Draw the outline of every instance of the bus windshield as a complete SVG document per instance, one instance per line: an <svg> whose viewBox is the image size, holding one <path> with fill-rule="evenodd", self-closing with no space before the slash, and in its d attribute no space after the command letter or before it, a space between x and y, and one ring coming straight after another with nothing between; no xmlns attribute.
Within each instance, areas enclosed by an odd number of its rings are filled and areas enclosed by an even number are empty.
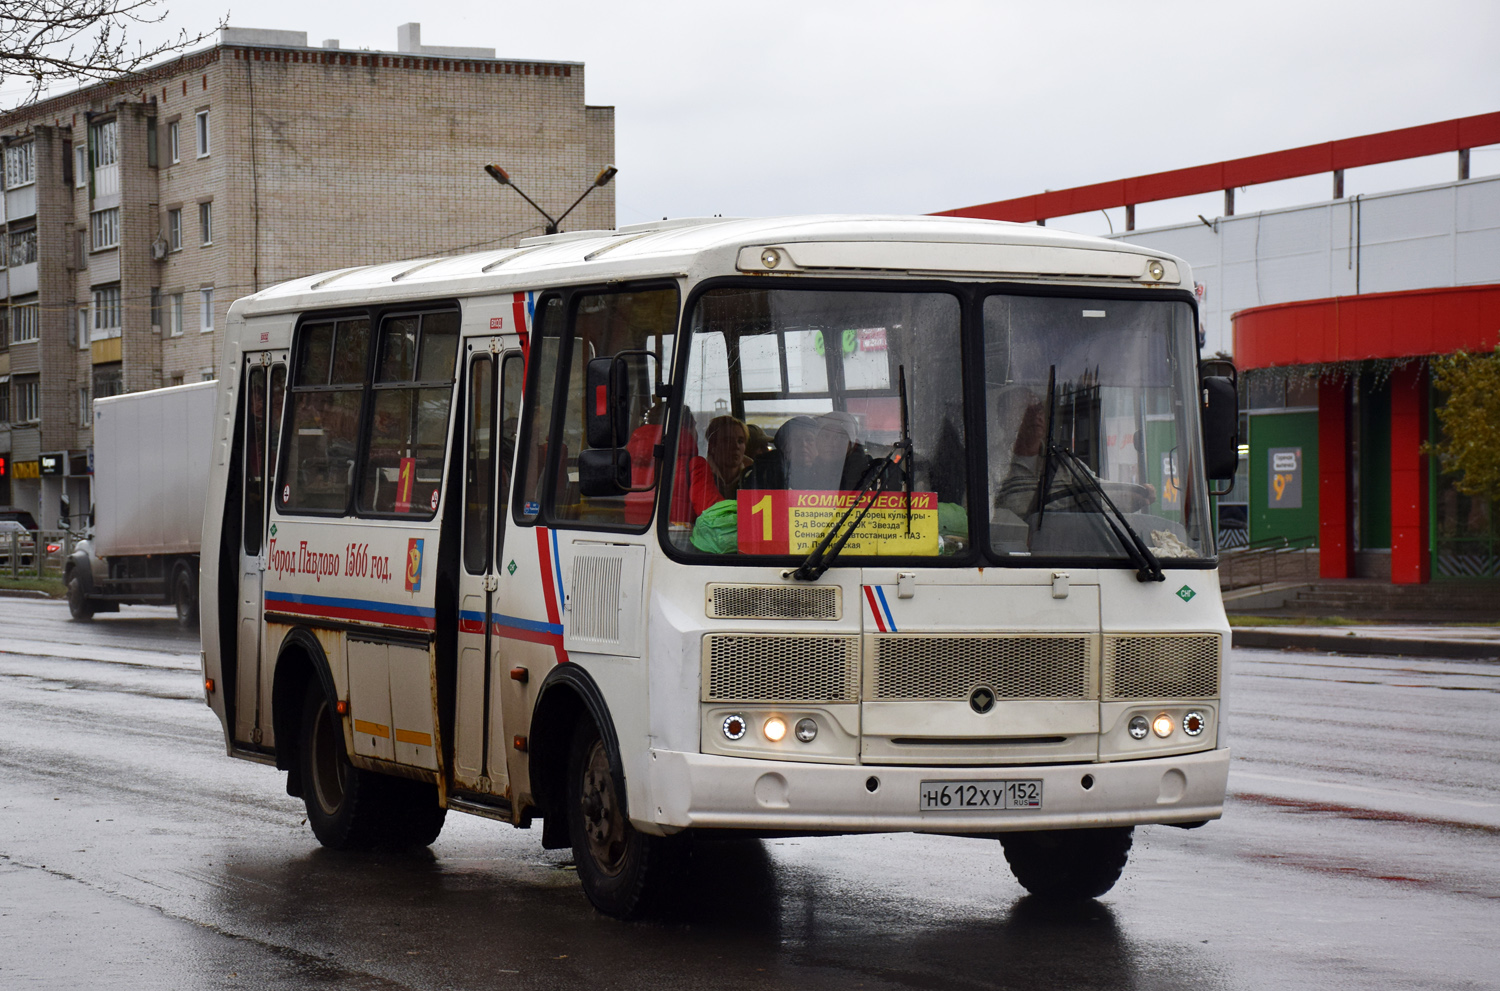
<svg viewBox="0 0 1500 991"><path fill-rule="evenodd" d="M1032 558L1129 562L1132 552L1107 504L1112 502L1159 559L1205 557L1204 495L1197 451L1193 314L1187 303L1089 299L989 294L979 307L984 366L984 441L966 435L963 304L957 292L857 289L717 287L699 296L687 320L691 335L668 522L671 544L687 556L806 557L836 525L849 530L843 558L952 558L978 545L1003 562ZM970 505L970 473L981 469L987 506Z"/></svg>

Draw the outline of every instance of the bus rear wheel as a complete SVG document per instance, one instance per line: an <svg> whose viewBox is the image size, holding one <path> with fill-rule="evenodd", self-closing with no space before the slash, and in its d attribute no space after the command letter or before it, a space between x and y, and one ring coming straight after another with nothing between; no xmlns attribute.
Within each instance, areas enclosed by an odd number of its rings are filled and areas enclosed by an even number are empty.
<svg viewBox="0 0 1500 991"><path fill-rule="evenodd" d="M1133 841L1133 827L1106 828L1002 833L1000 838L1006 858L1018 882L1035 897L1057 901L1076 901L1095 898L1109 891L1122 875Z"/></svg>
<svg viewBox="0 0 1500 991"><path fill-rule="evenodd" d="M375 847L397 849L428 846L438 837L445 820L446 810L439 805L436 787L428 783L391 777L355 768L348 759L341 720L320 685L310 685L304 704L299 753L304 798L310 827L321 844L334 849L365 849Z"/></svg>
<svg viewBox="0 0 1500 991"><path fill-rule="evenodd" d="M622 783L616 779L605 743L592 723L584 721L575 733L569 755L567 799L569 834L577 872L587 897L600 912L625 920L659 908L665 895L675 886L685 865L687 837L654 837L634 830L625 813Z"/></svg>
<svg viewBox="0 0 1500 991"><path fill-rule="evenodd" d="M197 589L191 569L186 564L181 564L175 570L172 585L172 593L178 624L185 629L194 628L198 623L198 606Z"/></svg>

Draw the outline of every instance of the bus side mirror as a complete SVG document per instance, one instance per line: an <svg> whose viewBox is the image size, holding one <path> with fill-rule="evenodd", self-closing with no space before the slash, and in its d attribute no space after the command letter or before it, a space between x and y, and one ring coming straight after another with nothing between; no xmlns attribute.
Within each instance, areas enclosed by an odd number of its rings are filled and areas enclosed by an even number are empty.
<svg viewBox="0 0 1500 991"><path fill-rule="evenodd" d="M1236 383L1229 377L1209 375L1201 378L1202 412L1202 425L1207 479L1217 481L1234 479L1239 463L1239 415Z"/></svg>
<svg viewBox="0 0 1500 991"><path fill-rule="evenodd" d="M627 451L619 447L598 447L581 451L578 458L579 484L579 494L588 497L603 497L618 496L629 490L631 485L631 460Z"/></svg>
<svg viewBox="0 0 1500 991"><path fill-rule="evenodd" d="M70 499L65 491L60 497L58 525L60 529L68 529L70 526Z"/></svg>
<svg viewBox="0 0 1500 991"><path fill-rule="evenodd" d="M619 448L626 443L629 430L630 393L627 363L616 356L591 359L586 367L586 434L588 446L596 449Z"/></svg>

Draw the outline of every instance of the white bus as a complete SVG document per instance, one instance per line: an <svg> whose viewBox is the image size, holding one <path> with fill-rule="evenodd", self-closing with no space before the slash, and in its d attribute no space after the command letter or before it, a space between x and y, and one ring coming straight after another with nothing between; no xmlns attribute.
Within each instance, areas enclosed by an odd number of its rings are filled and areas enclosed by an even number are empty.
<svg viewBox="0 0 1500 991"><path fill-rule="evenodd" d="M515 249L343 270L287 283L235 302L229 313L202 558L201 608L206 699L223 723L229 755L282 768L319 842L335 847L430 844L451 809L541 829L545 848L572 848L584 892L603 913L631 917L669 891L700 829L771 835L905 831L996 837L1021 884L1045 897L1093 898L1119 878L1136 824L1200 825L1221 815L1229 758L1222 727L1222 666L1228 631L1218 587L1209 480L1232 478L1236 457L1234 382L1201 364L1193 282L1184 262L1146 249L1029 226L944 218L815 217L777 220L688 220L532 238Z"/></svg>

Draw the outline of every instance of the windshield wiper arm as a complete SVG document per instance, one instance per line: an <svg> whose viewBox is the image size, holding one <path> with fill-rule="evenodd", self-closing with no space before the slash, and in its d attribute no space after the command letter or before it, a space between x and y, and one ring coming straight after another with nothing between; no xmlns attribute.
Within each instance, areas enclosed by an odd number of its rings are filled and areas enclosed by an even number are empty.
<svg viewBox="0 0 1500 991"><path fill-rule="evenodd" d="M872 463L867 469L855 497L803 563L790 576L799 580L814 581L821 577L832 565L849 539L884 491L886 470L892 465L901 463L905 452L899 444L890 454ZM857 507L861 510L851 526L839 533ZM861 501L872 488L876 490L861 508Z"/></svg>
<svg viewBox="0 0 1500 991"><path fill-rule="evenodd" d="M1132 559L1138 565L1137 580L1141 582L1166 580L1159 560L1129 522L1126 516L1111 500L1099 479L1090 471L1079 455L1070 449L1049 441L1047 451L1056 455L1078 484L1082 485L1094 499L1095 507ZM1105 506L1119 522L1120 526L1103 510ZM1124 533L1119 529L1124 526Z"/></svg>

